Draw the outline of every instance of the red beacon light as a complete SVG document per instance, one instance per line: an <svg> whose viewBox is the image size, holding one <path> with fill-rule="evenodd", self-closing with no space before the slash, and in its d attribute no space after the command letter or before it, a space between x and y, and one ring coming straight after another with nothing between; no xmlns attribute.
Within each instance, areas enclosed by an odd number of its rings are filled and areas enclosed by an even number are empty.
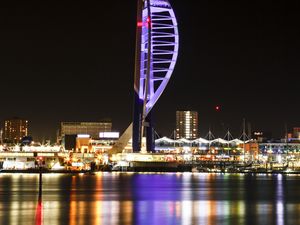
<svg viewBox="0 0 300 225"><path fill-rule="evenodd" d="M137 25L138 27L142 27L143 26L143 22L138 22Z"/></svg>
<svg viewBox="0 0 300 225"><path fill-rule="evenodd" d="M218 104L216 107L215 105L215 110L218 111L222 110L221 109L221 108Z"/></svg>
<svg viewBox="0 0 300 225"><path fill-rule="evenodd" d="M137 23L137 27L142 27L144 26L149 27L147 26L151 27L151 20L149 16L146 21L147 22L139 21Z"/></svg>
<svg viewBox="0 0 300 225"><path fill-rule="evenodd" d="M151 27L152 26L150 17L148 17L147 20L147 27Z"/></svg>

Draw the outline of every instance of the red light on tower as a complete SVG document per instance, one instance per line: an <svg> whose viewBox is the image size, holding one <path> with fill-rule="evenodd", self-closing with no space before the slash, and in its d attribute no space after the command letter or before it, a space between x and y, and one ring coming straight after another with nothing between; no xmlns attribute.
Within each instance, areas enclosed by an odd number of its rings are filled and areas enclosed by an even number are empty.
<svg viewBox="0 0 300 225"><path fill-rule="evenodd" d="M221 108L218 104L216 107L215 105L215 110L218 111L222 110L221 109Z"/></svg>
<svg viewBox="0 0 300 225"><path fill-rule="evenodd" d="M143 22L138 22L137 25L138 27L142 27L143 26Z"/></svg>
<svg viewBox="0 0 300 225"><path fill-rule="evenodd" d="M147 21L147 27L151 27L151 21L150 17L148 17L146 23Z"/></svg>

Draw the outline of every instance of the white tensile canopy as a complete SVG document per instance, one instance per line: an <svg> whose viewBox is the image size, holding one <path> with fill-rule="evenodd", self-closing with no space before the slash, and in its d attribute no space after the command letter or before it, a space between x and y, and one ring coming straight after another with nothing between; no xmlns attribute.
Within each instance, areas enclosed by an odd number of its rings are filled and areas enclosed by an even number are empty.
<svg viewBox="0 0 300 225"><path fill-rule="evenodd" d="M227 144L233 144L238 145L244 143L243 141L239 139L235 139L228 141L221 138L218 138L213 140L209 140L202 138L200 138L192 140L188 140L184 138L179 139L177 140L171 139L167 137L163 137L159 139L157 139L156 138L155 143L168 143L172 144L176 143L183 144L189 144L193 143L198 144L210 144L214 143Z"/></svg>

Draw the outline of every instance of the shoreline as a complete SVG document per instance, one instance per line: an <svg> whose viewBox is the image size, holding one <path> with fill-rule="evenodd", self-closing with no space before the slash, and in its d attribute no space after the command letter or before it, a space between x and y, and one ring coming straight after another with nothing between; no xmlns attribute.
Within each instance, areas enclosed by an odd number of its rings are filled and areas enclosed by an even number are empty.
<svg viewBox="0 0 300 225"><path fill-rule="evenodd" d="M41 170L43 171L35 170L0 170L0 175L3 174L41 174L39 173L46 174L78 174L95 175L95 173L107 172L110 173L116 173L114 172L122 173L126 172L127 173L183 173L204 174L209 174L207 173L216 174L287 174L285 175L294 174L300 174L300 171L247 171L237 171L233 172L227 171L191 171L171 170L173 171L167 170L152 170L154 171L146 170L131 170L125 171L127 170L121 171L100 171L80 170L76 171L64 170Z"/></svg>
<svg viewBox="0 0 300 225"><path fill-rule="evenodd" d="M41 173L46 174L53 173L70 174L74 174L85 173L92 172L89 170L74 171L66 170L34 170L0 170L0 174L9 173L16 173L33 174L37 174Z"/></svg>

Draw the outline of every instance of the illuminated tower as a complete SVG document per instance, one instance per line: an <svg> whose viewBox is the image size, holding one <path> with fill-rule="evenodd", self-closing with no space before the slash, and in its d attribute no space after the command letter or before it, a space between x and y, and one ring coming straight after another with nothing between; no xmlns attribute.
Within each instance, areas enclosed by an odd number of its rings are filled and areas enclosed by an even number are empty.
<svg viewBox="0 0 300 225"><path fill-rule="evenodd" d="M122 152L132 137L132 148L133 152L141 152L141 147L142 138L146 132L147 151L154 151L154 142L151 110L163 92L173 72L177 60L179 44L179 40L177 23L174 12L168 0L137 0L137 17L136 40L135 66L134 83L134 106L133 121L110 151L110 154Z"/></svg>
<svg viewBox="0 0 300 225"><path fill-rule="evenodd" d="M189 139L194 139L198 137L198 113L195 111L176 111L176 139L184 138Z"/></svg>
<svg viewBox="0 0 300 225"><path fill-rule="evenodd" d="M151 110L164 90L173 72L177 58L179 45L179 40L177 24L174 12L168 0L138 0L137 17L136 44L135 70L134 89L134 111L132 139L132 144L133 152L139 152L141 149L141 141L144 134L146 132L147 151L150 151L154 149L153 142L154 144Z"/></svg>

